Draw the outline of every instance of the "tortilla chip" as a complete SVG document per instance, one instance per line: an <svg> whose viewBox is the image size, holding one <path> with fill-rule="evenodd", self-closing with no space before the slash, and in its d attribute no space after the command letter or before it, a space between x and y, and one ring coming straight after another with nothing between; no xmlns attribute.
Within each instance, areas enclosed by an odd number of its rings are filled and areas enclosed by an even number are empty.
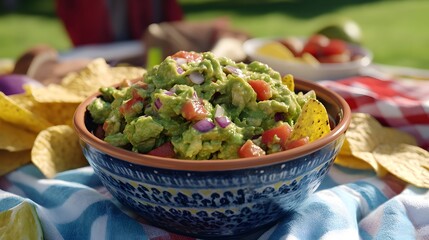
<svg viewBox="0 0 429 240"><path fill-rule="evenodd" d="M76 73L70 74L63 79L61 85L72 93L83 98L80 100L83 100L90 95L96 92L100 87L105 86L109 86L115 83L115 80L111 74L110 70L110 66L106 63L104 59L96 59L89 64L86 68L81 71Z"/></svg>
<svg viewBox="0 0 429 240"><path fill-rule="evenodd" d="M349 144L347 140L348 139L344 139L344 142L340 151L340 152L335 160L335 163L341 166L357 169L366 170L373 169L374 167L365 161L360 160L362 159L356 157L352 155Z"/></svg>
<svg viewBox="0 0 429 240"><path fill-rule="evenodd" d="M385 169L379 165L372 152L379 146L383 144L405 144L416 145L416 141L414 137L407 133L392 128L384 127L373 117L371 115L362 113L354 113L349 127L346 133L346 140L350 149L348 150L353 156L362 160L369 164L376 171L377 175L382 176L386 173ZM346 150L346 146L340 150L340 154L344 154L343 151Z"/></svg>
<svg viewBox="0 0 429 240"><path fill-rule="evenodd" d="M13 152L31 149L37 134L20 128L20 127L9 123L2 120L0 120L0 149L9 151Z"/></svg>
<svg viewBox="0 0 429 240"><path fill-rule="evenodd" d="M59 172L80 167L86 166L88 163L84 157L79 144L79 139L72 127L65 125L57 125L40 132L35 141L31 153L31 159L32 161L46 177L51 178Z"/></svg>
<svg viewBox="0 0 429 240"><path fill-rule="evenodd" d="M35 114L23 107L19 105L9 97L4 94L5 93L0 92L0 108L2 111L0 115L0 119L5 121L22 127L23 128L37 133L46 128L52 125L51 123L39 116Z"/></svg>
<svg viewBox="0 0 429 240"><path fill-rule="evenodd" d="M78 105L90 95L97 92L100 87L109 86L128 80L142 78L146 70L139 67L125 66L111 67L102 59L96 59L80 72L72 72L65 77L60 84L51 84L45 87L39 87L25 86L26 93L7 96L0 92L0 108L2 112L0 116L0 174L13 170L22 165L31 161L48 177L52 177L58 172L87 165L80 146L78 137L71 127L74 113Z"/></svg>
<svg viewBox="0 0 429 240"><path fill-rule="evenodd" d="M51 84L46 87L42 88L29 88L31 89L27 91L32 94L35 100L39 102L60 102L79 103L83 101L84 97L81 96L60 85L55 84Z"/></svg>
<svg viewBox="0 0 429 240"><path fill-rule="evenodd" d="M12 152L4 150L0 150L0 176L1 176L10 172L14 170L31 162L31 151L29 150L20 151Z"/></svg>
<svg viewBox="0 0 429 240"><path fill-rule="evenodd" d="M146 71L145 69L139 67L125 66L118 66L110 69L111 75L114 80L114 84L123 80L128 79L133 79L142 77Z"/></svg>
<svg viewBox="0 0 429 240"><path fill-rule="evenodd" d="M282 82L283 84L287 86L289 90L293 92L295 87L294 80L294 79L293 75L289 74L288 74L284 76L283 75Z"/></svg>
<svg viewBox="0 0 429 240"><path fill-rule="evenodd" d="M353 113L352 118L349 128L346 133L346 137L350 144L351 152L369 152L375 149L379 145L385 143L394 144L407 143L405 144L417 145L415 138L411 135L405 132L392 128L385 127L380 124L375 118L368 114L360 113Z"/></svg>
<svg viewBox="0 0 429 240"><path fill-rule="evenodd" d="M38 214L33 203L27 200L26 199L13 207L3 209L0 213L0 235L2 239L31 239L36 240L44 239L42 227Z"/></svg>
<svg viewBox="0 0 429 240"><path fill-rule="evenodd" d="M365 162L360 159L350 155L344 155L338 154L335 160L335 164L337 164L341 166L355 169L362 170L371 170L374 168L366 162Z"/></svg>
<svg viewBox="0 0 429 240"><path fill-rule="evenodd" d="M417 146L406 144L382 144L375 149L373 153L378 163L384 167L388 171L397 177L405 181L418 187L429 188L429 171L427 167L429 163L429 152Z"/></svg>
<svg viewBox="0 0 429 240"><path fill-rule="evenodd" d="M32 95L28 94L20 94L16 95L9 96L21 106L50 122L53 125L68 125L72 126L72 122L74 113L79 103L69 102L37 102Z"/></svg>
<svg viewBox="0 0 429 240"><path fill-rule="evenodd" d="M62 80L61 84L51 84L44 88L31 88L27 91L32 94L37 102L59 102L80 103L89 96L97 92L102 87L110 86L122 82L123 80L141 77L145 72L144 68L134 67L127 67L123 66L119 67L110 67L104 59L99 58L94 60L85 68L79 72L74 72L69 74Z"/></svg>
<svg viewBox="0 0 429 240"><path fill-rule="evenodd" d="M309 142L316 140L324 136L330 132L329 116L323 104L316 99L310 98L305 104L302 109L302 111L295 124L293 130L291 137L291 140L295 140L304 137L309 137Z"/></svg>

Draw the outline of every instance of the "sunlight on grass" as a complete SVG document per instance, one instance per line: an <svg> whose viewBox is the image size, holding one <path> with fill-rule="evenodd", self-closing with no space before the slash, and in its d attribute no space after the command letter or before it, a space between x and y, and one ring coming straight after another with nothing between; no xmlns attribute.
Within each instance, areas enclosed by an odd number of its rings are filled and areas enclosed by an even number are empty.
<svg viewBox="0 0 429 240"><path fill-rule="evenodd" d="M51 18L47 17L34 16L14 14L10 14L6 15L0 16L0 57L5 58L15 58L24 52L29 48L39 44L47 44L59 50L64 50L70 48L71 44L66 33L63 28L60 22Z"/></svg>
<svg viewBox="0 0 429 240"><path fill-rule="evenodd" d="M408 66L429 69L429 50L426 45L429 41L429 33L427 30L427 15L429 11L429 1L393 1L388 3L390 8L386 9L386 2L375 2L367 5L363 5L345 9L341 13L354 19L361 25L363 32L365 46L374 51L374 61L380 63L403 66Z"/></svg>
<svg viewBox="0 0 429 240"><path fill-rule="evenodd" d="M245 0L228 1L224 0L178 0L182 6L187 20L192 21L203 21L225 16L229 18L233 27L256 37L273 36L307 36L321 27L327 20L341 16L353 19L361 26L363 34L363 44L374 52L374 61L378 63L407 66L429 69L429 49L426 45L429 41L429 33L426 26L429 9L429 1L412 0L406 1L372 1L368 0L354 1L340 1L318 0L307 1L291 0L269 0L265 1ZM6 14L0 15L0 58L15 58L21 54L30 47L40 43L47 44L61 51L67 50L72 47L65 30L53 11L53 1L44 0L38 1L25 0L27 5L21 11L27 14Z"/></svg>
<svg viewBox="0 0 429 240"><path fill-rule="evenodd" d="M221 16L226 16L230 19L233 26L246 32L256 37L273 36L307 36L314 32L331 19L342 17L350 18L354 20L361 26L363 34L363 44L374 52L374 61L378 63L407 66L429 69L429 49L426 45L429 41L429 33L426 29L427 17L429 10L429 1L412 0L408 1L377 1L345 4L343 1L343 6L335 6L332 1L314 1L310 2L288 1L270 1L274 7L270 9L262 5L258 5L253 1L243 5L242 11L237 4L231 4L231 7L221 9L221 5L230 4L223 1L208 1L212 5L206 4L206 9L198 9L202 3L190 0L182 0L186 13L187 19L198 21L215 18ZM216 11L207 7L212 6Z"/></svg>

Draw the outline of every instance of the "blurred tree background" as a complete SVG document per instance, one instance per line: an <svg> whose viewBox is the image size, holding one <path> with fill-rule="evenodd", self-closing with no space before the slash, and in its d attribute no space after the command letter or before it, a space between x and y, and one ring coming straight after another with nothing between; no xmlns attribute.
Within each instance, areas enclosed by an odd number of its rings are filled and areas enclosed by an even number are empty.
<svg viewBox="0 0 429 240"><path fill-rule="evenodd" d="M273 36L308 36L332 20L340 18L352 19L358 23L362 30L362 44L373 51L375 62L385 64L406 66L429 69L429 32L426 25L429 20L429 1L421 0L306 0L191 0L179 0L186 15L186 20L193 21L209 20L223 16L228 17L233 27L256 37ZM61 24L55 14L54 0L0 0L0 58L15 58L32 46L40 43L49 44L60 51L68 51L72 46Z"/></svg>

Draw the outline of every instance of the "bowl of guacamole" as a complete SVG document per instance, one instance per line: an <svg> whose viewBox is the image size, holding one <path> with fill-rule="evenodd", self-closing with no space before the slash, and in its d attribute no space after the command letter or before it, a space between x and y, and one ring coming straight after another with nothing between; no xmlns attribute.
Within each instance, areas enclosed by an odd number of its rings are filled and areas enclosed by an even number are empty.
<svg viewBox="0 0 429 240"><path fill-rule="evenodd" d="M218 237L248 234L271 226L278 219L288 214L316 189L330 168L344 141L344 135L350 122L350 109L344 99L335 93L313 82L295 79L290 75L282 76L267 65L256 61L249 63L236 62L223 57L218 57L209 52L199 53L182 51L166 58L163 62L149 70L140 79L128 79L119 85L104 88L84 101L77 109L74 118L75 129L80 138L84 155L110 193L122 203L153 224L167 230L194 237Z"/></svg>

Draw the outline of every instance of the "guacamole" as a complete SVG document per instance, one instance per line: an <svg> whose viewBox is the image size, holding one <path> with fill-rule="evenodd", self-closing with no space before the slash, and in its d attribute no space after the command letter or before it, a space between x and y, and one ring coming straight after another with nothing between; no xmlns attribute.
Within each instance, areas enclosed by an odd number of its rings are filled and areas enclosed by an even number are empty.
<svg viewBox="0 0 429 240"><path fill-rule="evenodd" d="M217 57L209 52L199 53L182 51L166 58L163 62L149 70L141 79L127 82L118 87L108 87L100 89L101 95L87 107L94 123L99 124L102 134L98 136L110 144L136 152L174 158L199 160L206 159L230 159L251 156L258 156L286 150L288 138L306 100L316 97L313 90L305 94L292 92L283 81L279 73L262 63L255 61L248 64L235 62L223 57Z"/></svg>

